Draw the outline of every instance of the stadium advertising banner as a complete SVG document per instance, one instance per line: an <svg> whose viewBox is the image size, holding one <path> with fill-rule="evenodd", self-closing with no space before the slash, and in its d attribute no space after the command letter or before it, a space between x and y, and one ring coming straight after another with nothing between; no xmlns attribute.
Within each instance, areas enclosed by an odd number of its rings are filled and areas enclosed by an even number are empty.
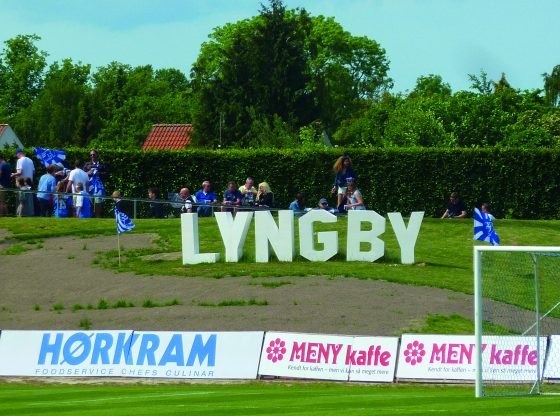
<svg viewBox="0 0 560 416"><path fill-rule="evenodd" d="M551 335L549 339L549 343L545 366L545 370L543 375L545 378L560 379L560 335Z"/></svg>
<svg viewBox="0 0 560 416"><path fill-rule="evenodd" d="M468 335L436 335L402 334L397 373L397 378L412 379L458 380L475 380L475 337ZM537 349L535 337L511 336L489 336L483 338L483 376L484 380L513 381L534 380L537 366ZM542 336L540 342L541 354L541 364L543 362L548 340Z"/></svg>
<svg viewBox="0 0 560 416"><path fill-rule="evenodd" d="M267 332L262 352L259 374L264 375L297 378L348 381L392 382L396 364L398 337L361 337L330 335L274 332Z"/></svg>
<svg viewBox="0 0 560 416"><path fill-rule="evenodd" d="M264 332L148 332L124 331L2 331L0 338L0 375L12 376L141 377L204 379L256 379L259 359Z"/></svg>

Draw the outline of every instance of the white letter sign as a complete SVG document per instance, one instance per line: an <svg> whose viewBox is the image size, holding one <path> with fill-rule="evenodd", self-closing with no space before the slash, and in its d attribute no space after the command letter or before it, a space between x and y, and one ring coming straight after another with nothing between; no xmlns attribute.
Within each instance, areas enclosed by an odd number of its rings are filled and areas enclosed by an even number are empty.
<svg viewBox="0 0 560 416"><path fill-rule="evenodd" d="M384 256L384 241L377 237L385 232L386 224L386 219L374 211L358 210L348 211L347 256L347 261L366 261L373 262ZM370 222L372 229L368 231L362 231L361 226L362 222ZM360 246L362 242L367 242L371 244L369 251L361 251Z"/></svg>
<svg viewBox="0 0 560 416"><path fill-rule="evenodd" d="M312 210L299 218L299 231L300 253L303 257L311 261L326 261L338 253L338 234L336 231L322 232L317 232L317 239L318 243L322 243L324 246L323 250L315 250L314 245L314 222L332 223L337 221L337 217L325 210Z"/></svg>
<svg viewBox="0 0 560 416"><path fill-rule="evenodd" d="M200 254L199 251L198 217L197 213L185 213L181 215L181 223L183 255L183 264L215 263L219 258L219 253L206 253Z"/></svg>
<svg viewBox="0 0 560 416"><path fill-rule="evenodd" d="M256 262L269 262L269 242L279 261L292 262L295 250L294 243L294 212L291 210L278 211L278 227L276 224L270 211L255 211L255 246L256 254L255 256Z"/></svg>

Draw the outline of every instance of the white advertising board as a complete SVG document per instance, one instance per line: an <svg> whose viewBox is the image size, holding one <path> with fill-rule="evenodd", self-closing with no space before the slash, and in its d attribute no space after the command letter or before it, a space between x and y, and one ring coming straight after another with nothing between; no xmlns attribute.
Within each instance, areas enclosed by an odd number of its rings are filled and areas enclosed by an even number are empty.
<svg viewBox="0 0 560 416"><path fill-rule="evenodd" d="M86 377L90 376L127 377L188 378L205 379L256 379L259 358L264 332L153 332L119 331L3 331L0 335L0 375L13 376L69 376Z"/></svg>
<svg viewBox="0 0 560 416"><path fill-rule="evenodd" d="M460 380L475 380L475 337L468 335L436 335L402 334L397 371L397 378L412 379ZM519 381L535 379L537 368L537 347L535 337L513 336L489 336L483 338L483 379L488 380ZM541 370L548 340L542 336L540 341L541 355Z"/></svg>
<svg viewBox="0 0 560 416"><path fill-rule="evenodd" d="M262 353L259 374L284 377L296 378L351 381L392 382L394 377L396 362L398 338L384 337L366 337L276 332L266 332Z"/></svg>
<svg viewBox="0 0 560 416"><path fill-rule="evenodd" d="M548 352L545 363L544 378L560 379L560 335L551 335L549 339L549 343Z"/></svg>

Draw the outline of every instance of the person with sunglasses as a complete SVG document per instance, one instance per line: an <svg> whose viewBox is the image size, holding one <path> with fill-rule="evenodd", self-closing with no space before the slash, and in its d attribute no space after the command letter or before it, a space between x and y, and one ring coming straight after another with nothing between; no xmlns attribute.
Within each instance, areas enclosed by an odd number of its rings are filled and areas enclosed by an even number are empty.
<svg viewBox="0 0 560 416"><path fill-rule="evenodd" d="M94 204L93 210L96 218L102 217L103 211L103 196L105 195L104 182L108 174L106 166L100 162L98 152L97 150L93 149L89 153L90 159L84 166L84 170L89 176L89 193L94 196L93 200Z"/></svg>

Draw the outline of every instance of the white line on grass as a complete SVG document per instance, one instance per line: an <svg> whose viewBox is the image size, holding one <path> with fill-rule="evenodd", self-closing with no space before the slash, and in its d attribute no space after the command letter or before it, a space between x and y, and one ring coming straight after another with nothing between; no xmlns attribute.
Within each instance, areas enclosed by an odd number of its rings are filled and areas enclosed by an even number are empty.
<svg viewBox="0 0 560 416"><path fill-rule="evenodd" d="M122 401L131 400L140 401L146 399L169 397L191 396L196 395L205 395L214 394L217 392L209 391L203 391L201 392L190 392L167 394L148 394L113 397L91 399L75 400L57 400L57 406L62 405L72 405L80 403L98 402L109 401ZM27 404L31 406L38 406L43 405L46 403L44 402L32 402Z"/></svg>

